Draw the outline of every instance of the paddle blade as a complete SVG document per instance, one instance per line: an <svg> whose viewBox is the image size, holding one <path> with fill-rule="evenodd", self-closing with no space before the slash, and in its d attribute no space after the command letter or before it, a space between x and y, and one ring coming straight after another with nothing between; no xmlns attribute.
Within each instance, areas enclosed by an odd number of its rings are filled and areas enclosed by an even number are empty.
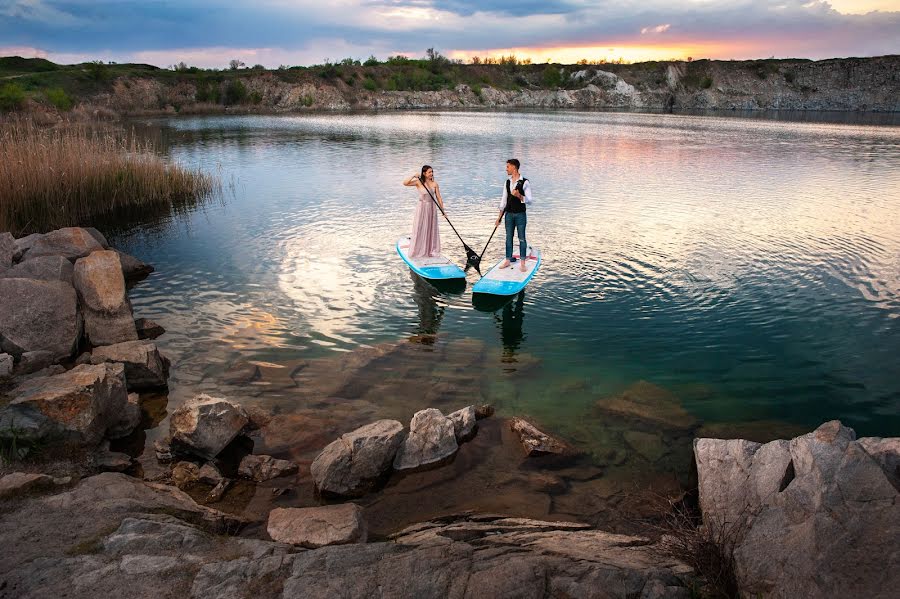
<svg viewBox="0 0 900 599"><path fill-rule="evenodd" d="M477 272L481 275L480 266L481 257L470 248L466 247L467 257L467 263L464 271L467 272L470 267L475 268Z"/></svg>

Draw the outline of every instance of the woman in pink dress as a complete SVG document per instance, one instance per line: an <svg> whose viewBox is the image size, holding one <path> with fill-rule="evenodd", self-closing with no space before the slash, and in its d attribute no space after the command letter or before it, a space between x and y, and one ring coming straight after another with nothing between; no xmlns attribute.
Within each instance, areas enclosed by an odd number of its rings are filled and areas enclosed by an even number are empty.
<svg viewBox="0 0 900 599"><path fill-rule="evenodd" d="M427 165L422 167L420 175L414 175L404 180L403 185L416 187L419 194L419 200L416 207L409 249L407 255L411 258L434 257L440 256L441 248L438 221L439 210L432 199L433 195L443 212L444 206L439 186L435 180L433 168Z"/></svg>

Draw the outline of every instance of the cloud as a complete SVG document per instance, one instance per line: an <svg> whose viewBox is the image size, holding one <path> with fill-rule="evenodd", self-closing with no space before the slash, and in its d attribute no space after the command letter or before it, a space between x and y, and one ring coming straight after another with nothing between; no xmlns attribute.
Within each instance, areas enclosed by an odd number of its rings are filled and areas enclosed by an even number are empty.
<svg viewBox="0 0 900 599"><path fill-rule="evenodd" d="M40 23L54 28L74 26L79 24L83 21L75 16L54 7L43 0L4 0L0 5L0 18Z"/></svg>
<svg viewBox="0 0 900 599"><path fill-rule="evenodd" d="M641 35L652 34L658 34L663 33L669 30L672 24L664 24L653 27L645 27L641 29Z"/></svg>

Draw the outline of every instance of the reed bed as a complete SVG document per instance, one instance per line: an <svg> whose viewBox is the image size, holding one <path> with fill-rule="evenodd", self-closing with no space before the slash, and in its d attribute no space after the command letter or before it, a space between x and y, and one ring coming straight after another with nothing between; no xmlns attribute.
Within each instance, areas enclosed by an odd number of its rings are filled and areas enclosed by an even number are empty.
<svg viewBox="0 0 900 599"><path fill-rule="evenodd" d="M0 124L0 231L10 231L17 236L75 225L96 225L97 221L118 220L184 212L220 190L218 179L198 170L190 170L168 162L158 155L153 144L117 128L67 124L51 128L41 128L30 121L23 120Z"/></svg>

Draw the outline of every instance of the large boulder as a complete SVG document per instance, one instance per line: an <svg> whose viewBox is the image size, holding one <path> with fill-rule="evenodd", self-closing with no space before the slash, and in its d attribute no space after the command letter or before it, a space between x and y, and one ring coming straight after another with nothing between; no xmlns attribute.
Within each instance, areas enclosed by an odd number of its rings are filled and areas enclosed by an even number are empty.
<svg viewBox="0 0 900 599"><path fill-rule="evenodd" d="M170 419L170 432L174 449L209 459L213 459L247 427L249 418L245 410L239 405L224 399L202 394L187 402L173 413Z"/></svg>
<svg viewBox="0 0 900 599"><path fill-rule="evenodd" d="M112 250L116 252L119 258L123 274L126 281L132 282L140 280L146 277L154 271L154 267L130 255L118 250Z"/></svg>
<svg viewBox="0 0 900 599"><path fill-rule="evenodd" d="M396 453L403 440L404 430L402 425L394 420L380 420L345 434L325 447L313 462L310 469L318 491L324 495L341 496L359 496L364 494L389 472Z"/></svg>
<svg viewBox="0 0 900 599"><path fill-rule="evenodd" d="M782 597L812 596L859 597L892 597L900 584L900 495L889 467L900 459L898 440L856 440L854 431L832 420L811 433L786 441L775 441L762 445L741 440L697 439L695 449L704 525L712 527L716 537L730 539L735 545L734 555L737 580L742 595Z"/></svg>
<svg viewBox="0 0 900 599"><path fill-rule="evenodd" d="M352 503L306 508L276 508L270 512L267 527L268 533L274 541L296 545L311 549L332 545L340 545L352 543L364 543L367 538L367 530L360 506Z"/></svg>
<svg viewBox="0 0 900 599"><path fill-rule="evenodd" d="M71 261L87 256L96 251L104 249L102 244L89 232L83 228L77 227L70 227L57 230L34 238L23 258L25 260L29 260L43 256L62 256Z"/></svg>
<svg viewBox="0 0 900 599"><path fill-rule="evenodd" d="M124 364L127 384L130 391L154 389L166 387L169 373L170 361L158 351L157 346L151 341L136 340L96 348L91 355L91 363L96 364L108 362L118 362Z"/></svg>
<svg viewBox="0 0 900 599"><path fill-rule="evenodd" d="M248 479L258 482L263 482L283 476L296 473L299 468L297 464L291 461L278 459L267 455L255 455L251 454L246 456L241 460L238 470L239 475Z"/></svg>
<svg viewBox="0 0 900 599"><path fill-rule="evenodd" d="M86 338L95 346L109 345L138 339L131 307L126 294L125 283L118 256L114 251L100 250L80 259L75 263L74 282L84 313Z"/></svg>
<svg viewBox="0 0 900 599"><path fill-rule="evenodd" d="M74 269L72 263L62 256L45 256L22 262L4 272L0 272L0 278L18 278L51 281L61 281L69 285L73 284Z"/></svg>
<svg viewBox="0 0 900 599"><path fill-rule="evenodd" d="M0 285L0 350L18 356L30 351L49 351L57 359L69 358L76 349L81 332L82 323L75 291L71 286L59 281L41 281L30 279L2 278Z"/></svg>
<svg viewBox="0 0 900 599"><path fill-rule="evenodd" d="M128 402L124 376L124 367L120 364L105 364L101 365L81 365L67 372L53 376L31 379L15 388L12 393L13 399L0 413L0 437L9 437L13 435L21 439L37 440L61 436L69 440L88 445L98 444L111 429L118 425Z"/></svg>
<svg viewBox="0 0 900 599"><path fill-rule="evenodd" d="M441 465L454 456L458 449L453 420L446 417L437 409L431 408L414 413L410 426L410 432L399 448L393 464L395 471L415 471Z"/></svg>
<svg viewBox="0 0 900 599"><path fill-rule="evenodd" d="M11 267L18 252L14 237L9 232L0 233L0 273Z"/></svg>

